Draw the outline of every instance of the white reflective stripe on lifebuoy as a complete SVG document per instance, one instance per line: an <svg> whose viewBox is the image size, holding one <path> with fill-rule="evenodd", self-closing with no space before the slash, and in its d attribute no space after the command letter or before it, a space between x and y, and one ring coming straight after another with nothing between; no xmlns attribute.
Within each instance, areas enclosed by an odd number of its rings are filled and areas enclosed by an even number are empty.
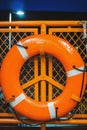
<svg viewBox="0 0 87 130"><path fill-rule="evenodd" d="M84 72L74 69L72 70L71 70L67 72L67 76L70 77L78 75ZM84 66L83 66L77 69L84 70Z"/></svg>
<svg viewBox="0 0 87 130"><path fill-rule="evenodd" d="M23 46L21 42L18 42L17 45L22 45L20 46L17 46L17 48L22 56L25 60L29 57L27 51L26 53L26 49L22 47L20 47Z"/></svg>
<svg viewBox="0 0 87 130"><path fill-rule="evenodd" d="M14 107L24 100L26 97L23 93L21 94L17 97L16 97L14 101L10 102L10 104L13 108Z"/></svg>
<svg viewBox="0 0 87 130"><path fill-rule="evenodd" d="M50 102L49 104L48 102L48 107L50 115L51 120L52 119L55 119L56 117L56 110L55 112L54 102Z"/></svg>

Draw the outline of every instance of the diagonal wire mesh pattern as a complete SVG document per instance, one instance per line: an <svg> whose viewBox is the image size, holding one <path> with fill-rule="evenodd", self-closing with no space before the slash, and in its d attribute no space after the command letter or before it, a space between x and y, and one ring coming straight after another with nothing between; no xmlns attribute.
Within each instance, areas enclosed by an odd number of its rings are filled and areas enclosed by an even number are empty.
<svg viewBox="0 0 87 130"><path fill-rule="evenodd" d="M32 59L27 60L27 62L25 62L25 63L21 69L21 70L20 73L21 71L20 76L20 83L21 85L27 82L28 81L33 79L34 77L34 58L30 58ZM24 91L27 95L33 99L34 99L34 85L30 86L24 89Z"/></svg>
<svg viewBox="0 0 87 130"><path fill-rule="evenodd" d="M8 40L9 42L8 37L9 34L7 33L0 33L0 68L1 66L2 60L3 60L5 56L8 51Z"/></svg>
<svg viewBox="0 0 87 130"><path fill-rule="evenodd" d="M58 82L64 86L65 86L66 82L66 73L64 68L61 62L57 59L53 57L52 64L53 65L52 70L52 74L53 72L52 77L53 79ZM53 99L59 95L61 94L62 90L59 89L55 86L53 86L52 89L53 93L52 98Z"/></svg>
<svg viewBox="0 0 87 130"><path fill-rule="evenodd" d="M68 41L70 42L68 43L71 43L78 51L84 61L85 61L85 53L86 55L85 51L86 53L85 40L83 38L83 33L79 32L60 32L62 33L58 32L53 32L52 34L60 37Z"/></svg>

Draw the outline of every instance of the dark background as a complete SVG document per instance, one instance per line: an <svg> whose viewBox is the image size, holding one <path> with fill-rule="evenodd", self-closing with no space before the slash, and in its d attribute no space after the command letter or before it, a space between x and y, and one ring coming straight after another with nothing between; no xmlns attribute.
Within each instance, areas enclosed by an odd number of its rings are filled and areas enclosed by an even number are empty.
<svg viewBox="0 0 87 130"><path fill-rule="evenodd" d="M0 10L16 10L14 11L20 10L35 11L50 11L65 12L87 12L87 0L0 0Z"/></svg>
<svg viewBox="0 0 87 130"><path fill-rule="evenodd" d="M13 13L12 14L12 20L86 20L87 18L87 0L0 0L0 21L4 20L8 20L9 18L9 12ZM14 12L17 12L19 10L23 10L25 13L26 14L22 17L17 16Z"/></svg>
<svg viewBox="0 0 87 130"><path fill-rule="evenodd" d="M77 127L47 127L46 130L87 130L87 127L85 126L81 126ZM0 127L1 130L41 130L41 128L39 127Z"/></svg>
<svg viewBox="0 0 87 130"><path fill-rule="evenodd" d="M12 13L12 18L13 22L15 20L87 20L87 12L62 12L48 11L25 11L25 15L23 16L19 16L14 13ZM3 20L8 21L9 19L9 13L13 11L10 10L0 10L0 21L5 21Z"/></svg>

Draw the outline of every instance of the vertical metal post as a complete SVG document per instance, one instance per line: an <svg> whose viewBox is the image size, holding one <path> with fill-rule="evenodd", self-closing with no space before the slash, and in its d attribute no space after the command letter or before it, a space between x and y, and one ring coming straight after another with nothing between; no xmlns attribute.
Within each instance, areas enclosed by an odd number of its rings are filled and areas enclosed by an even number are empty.
<svg viewBox="0 0 87 130"><path fill-rule="evenodd" d="M46 128L45 124L42 124L41 126L41 130L46 130Z"/></svg>
<svg viewBox="0 0 87 130"><path fill-rule="evenodd" d="M46 101L46 81L41 81L41 101L44 102ZM42 76L46 75L46 59L44 54L42 57L41 55L41 74Z"/></svg>
<svg viewBox="0 0 87 130"><path fill-rule="evenodd" d="M48 100L51 101L52 99L52 85L50 83L48 86ZM49 77L53 78L52 77L52 60L49 56L49 64L48 62L49 66L48 64L49 68L49 73L48 71Z"/></svg>
<svg viewBox="0 0 87 130"><path fill-rule="evenodd" d="M46 58L44 54L43 55L44 48L45 47L41 45L41 49L40 47L41 51L41 54L42 52L41 57L41 75L44 75L42 76L46 75ZM46 100L46 81L41 81L41 101L45 102ZM41 34L46 34L46 26L47 25L43 24L41 26Z"/></svg>
<svg viewBox="0 0 87 130"><path fill-rule="evenodd" d="M46 101L46 81L42 81L41 84L41 101L44 101L42 102ZM44 54L43 55L42 53L41 60L41 73L43 76L46 75L46 58ZM46 34L46 26L47 25L43 24L41 26L41 34ZM42 124L41 126L41 130L46 130L46 128L45 124ZM43 49L43 45L41 48L42 52L43 53L44 47Z"/></svg>
<svg viewBox="0 0 87 130"><path fill-rule="evenodd" d="M81 22L83 23L83 39L87 38L86 29L86 21Z"/></svg>
<svg viewBox="0 0 87 130"><path fill-rule="evenodd" d="M9 32L9 50L11 47L11 32ZM12 13L9 13L9 23L13 22L12 21ZM11 28L11 26L9 26L9 31Z"/></svg>
<svg viewBox="0 0 87 130"><path fill-rule="evenodd" d="M85 39L86 41L86 47L85 45L86 49L86 53L87 55L87 31L86 33L87 24L85 20L83 23L83 39Z"/></svg>
<svg viewBox="0 0 87 130"><path fill-rule="evenodd" d="M86 88L87 86L87 30L86 32L87 28L86 30L87 26L87 22L85 21L81 22L83 23L83 39L85 39L85 50L86 48L85 57L85 63L86 75Z"/></svg>
<svg viewBox="0 0 87 130"><path fill-rule="evenodd" d="M38 57L35 57L34 60L34 74L36 75L34 75L36 79L38 76ZM38 84L37 82L34 86L35 94L35 100L38 101L39 99Z"/></svg>

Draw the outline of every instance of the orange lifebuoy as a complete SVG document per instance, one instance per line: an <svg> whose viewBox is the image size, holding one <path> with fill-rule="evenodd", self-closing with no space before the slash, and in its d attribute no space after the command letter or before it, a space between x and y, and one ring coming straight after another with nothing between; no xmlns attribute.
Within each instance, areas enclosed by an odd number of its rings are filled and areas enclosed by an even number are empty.
<svg viewBox="0 0 87 130"><path fill-rule="evenodd" d="M84 63L78 52L77 52L71 44L64 40L58 37L50 35L37 35L33 36L30 36L20 41L15 45L13 46L4 59L2 64L1 71L1 83L3 92L6 99L11 99L14 95L14 100L12 101L8 100L10 101L10 105L14 108L14 110L27 117L31 119L38 120L47 120L51 119L56 118L56 107L58 107L58 111L57 116L60 117L64 116L65 115L73 109L77 104L77 103L80 99L80 94L82 82L82 79L83 75L82 71L79 71L73 68L73 65L82 70L84 69ZM65 87L64 88L62 93L57 97L53 100L49 102L36 102L27 96L23 91L20 84L19 80L20 70L25 61L29 58L31 58L31 57L41 53L41 45L43 48L44 52L53 56L60 60L62 64L63 64L66 71L67 78ZM83 95L85 88L85 83L84 86L82 94ZM25 47L20 47L23 46Z"/></svg>

